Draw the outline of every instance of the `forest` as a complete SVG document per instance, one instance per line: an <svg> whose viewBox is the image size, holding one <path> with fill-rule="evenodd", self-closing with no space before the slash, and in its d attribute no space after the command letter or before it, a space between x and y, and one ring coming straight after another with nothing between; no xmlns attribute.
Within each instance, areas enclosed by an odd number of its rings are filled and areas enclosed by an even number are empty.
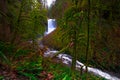
<svg viewBox="0 0 120 80"><path fill-rule="evenodd" d="M52 3L49 7L46 2L51 0L1 0L0 3L0 80L120 80L120 0L57 0ZM49 30L48 26L53 26L48 24L50 20L56 21L56 25L55 30L46 35L45 32Z"/></svg>

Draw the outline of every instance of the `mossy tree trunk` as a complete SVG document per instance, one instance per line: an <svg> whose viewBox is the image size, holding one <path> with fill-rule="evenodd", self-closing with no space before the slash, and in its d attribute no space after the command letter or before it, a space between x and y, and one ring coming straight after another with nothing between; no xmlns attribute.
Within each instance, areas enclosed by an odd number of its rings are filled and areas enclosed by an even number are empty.
<svg viewBox="0 0 120 80"><path fill-rule="evenodd" d="M88 61L89 49L89 40L90 38L89 37L90 33L89 35L90 29L90 0L88 0L88 14L87 18L88 16L87 21L88 19L87 26L87 40L86 53L86 58L85 56L86 60L86 72L88 72L87 65L88 67Z"/></svg>

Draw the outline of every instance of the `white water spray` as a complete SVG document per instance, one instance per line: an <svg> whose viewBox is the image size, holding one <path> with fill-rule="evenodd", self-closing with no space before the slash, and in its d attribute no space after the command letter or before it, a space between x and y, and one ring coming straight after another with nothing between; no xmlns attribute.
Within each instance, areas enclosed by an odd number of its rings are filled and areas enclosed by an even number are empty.
<svg viewBox="0 0 120 80"><path fill-rule="evenodd" d="M88 67L88 72L95 74L94 75L102 77L108 80L120 80L120 79L112 75L110 75L110 74L105 72L101 70L96 68ZM72 57L70 55L64 54L60 54L57 56L60 60L61 58L62 63L66 64L67 65L71 66L72 62ZM47 57L53 57L54 56L56 52L59 52L55 50L53 51L48 51L44 53L44 56ZM77 60L76 63L76 69L79 70L80 70L80 69L82 66L84 71L86 68L86 66L82 63Z"/></svg>

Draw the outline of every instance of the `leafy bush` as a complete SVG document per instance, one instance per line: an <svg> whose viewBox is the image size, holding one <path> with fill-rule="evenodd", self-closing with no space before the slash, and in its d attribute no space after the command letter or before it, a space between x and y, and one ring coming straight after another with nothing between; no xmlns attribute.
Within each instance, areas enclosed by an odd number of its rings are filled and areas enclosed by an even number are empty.
<svg viewBox="0 0 120 80"><path fill-rule="evenodd" d="M39 80L35 77L39 76L40 72L43 70L42 66L42 61L41 63L42 59L42 58L35 55L34 57L33 55L32 59L25 60L23 63L23 61L18 63L17 68L17 70L19 74L25 76L30 78L28 79L35 80ZM32 60L33 58L34 60ZM35 56L35 59L34 58Z"/></svg>

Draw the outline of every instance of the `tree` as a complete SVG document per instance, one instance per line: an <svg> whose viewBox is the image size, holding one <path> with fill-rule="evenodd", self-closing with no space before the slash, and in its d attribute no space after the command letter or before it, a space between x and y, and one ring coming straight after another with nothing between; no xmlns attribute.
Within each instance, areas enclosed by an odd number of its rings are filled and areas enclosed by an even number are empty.
<svg viewBox="0 0 120 80"><path fill-rule="evenodd" d="M84 34L84 38L83 39L78 41L77 44L77 55L79 55L79 60L87 64L88 66L88 62L94 62L89 64L95 65L98 67L102 68L104 67L108 69L110 67L112 67L108 70L115 70L115 66L119 67L118 63L119 65L120 60L118 60L119 52L120 52L119 48L120 48L119 42L120 38L119 39L120 33L120 23L119 25L120 19L120 9L119 11L120 5L120 0L90 0L90 5L88 0L72 0L70 1L64 0L57 0L57 2L53 6L50 11L52 12L51 15L51 16L56 18L58 22L58 26L61 26L60 32L62 33L59 33L64 35L62 37L66 38L65 39L61 39L61 41L68 42L70 43L71 38L70 38L72 34L71 33L75 33L76 31L74 32L75 28L75 27L79 25L77 36L79 32L80 33ZM79 22L74 15L74 14L78 14L76 13L80 14L80 23L76 23ZM75 6L77 3L77 8L78 12L75 12ZM68 51L70 52L69 54L73 55L71 49ZM71 2L72 1L73 1L73 3ZM89 10L90 7L90 12ZM65 25L60 25L63 24ZM89 34L89 39L88 37ZM78 40L78 35L77 38ZM57 15L56 13L57 11ZM89 25L89 29L88 27ZM73 38L73 36L71 37ZM73 41L75 40L71 40ZM72 48L73 50L73 47ZM90 57L87 57L88 56ZM93 64L94 63L96 64Z"/></svg>
<svg viewBox="0 0 120 80"><path fill-rule="evenodd" d="M8 11L7 6L7 0L1 0L0 5L0 40L4 41L8 41L9 40L9 36L8 35L10 32L10 26L9 26L7 18L8 18L7 15Z"/></svg>
<svg viewBox="0 0 120 80"><path fill-rule="evenodd" d="M40 36L44 35L44 33L46 29L45 30L46 26L45 28L46 24L45 22L47 22L46 19L47 21L46 13L44 9L42 10L40 10L40 5L37 1L34 6L33 4L33 8L30 14L31 23L32 27L31 25L32 31L33 32L29 34L33 36L31 36L33 42L33 46L35 46L34 42L35 44L35 38L36 40L37 35L42 35Z"/></svg>
<svg viewBox="0 0 120 80"><path fill-rule="evenodd" d="M69 42L70 40L69 44L71 45L72 44L73 51L72 54L73 59L72 60L72 70L75 70L76 62L78 53L77 52L77 47L78 43L83 35L80 34L82 33L78 30L80 30L83 18L83 11L80 11L80 10L77 4L73 5L70 9L67 10L65 14L64 19L65 20L63 30L64 28L65 32L63 35L67 34L68 38L69 36ZM67 36L62 36L65 37Z"/></svg>
<svg viewBox="0 0 120 80"><path fill-rule="evenodd" d="M37 34L35 36L39 34L43 34L45 30L46 22L47 24L47 19L46 15L47 11L43 8L42 9L42 4L36 0L37 1L29 0L25 1L23 0L19 1L14 0L10 1L12 0L3 0L0 2L1 6L0 4L0 8L1 28L0 26L1 37L0 39L4 41L9 41L7 42L15 43L25 38L25 37L30 39L30 36L27 34L32 33L30 34L34 33L31 31L35 29L31 29L34 27L29 27L34 23L35 25L35 22L36 20L40 22L36 22L37 23L36 26L37 24L36 30ZM33 17L31 17L35 15L40 17L34 18L34 20L33 22ZM35 14L32 13L35 12ZM39 29L37 28L38 26L39 28ZM38 31L39 30L41 31Z"/></svg>

